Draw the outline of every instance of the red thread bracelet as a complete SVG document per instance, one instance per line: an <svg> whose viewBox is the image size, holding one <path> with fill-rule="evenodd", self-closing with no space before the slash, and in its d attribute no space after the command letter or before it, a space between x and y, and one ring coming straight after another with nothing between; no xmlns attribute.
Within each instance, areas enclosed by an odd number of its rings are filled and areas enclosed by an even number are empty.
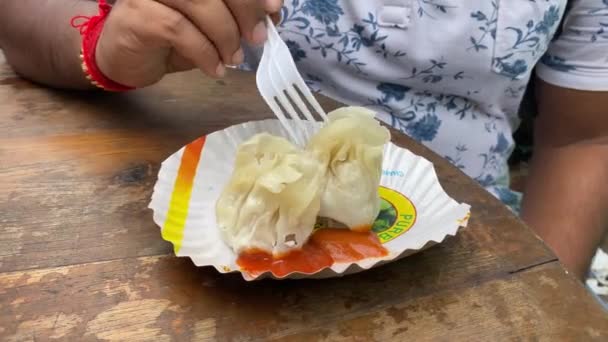
<svg viewBox="0 0 608 342"><path fill-rule="evenodd" d="M99 10L99 14L93 17L81 16L76 16L71 19L71 26L78 29L82 37L82 44L80 56L82 63L81 65L86 77L94 85L100 88L108 91L121 92L135 89L132 87L126 86L113 81L104 75L99 68L96 62L96 50L98 41L105 21L112 7L104 0L98 0ZM85 20L78 25L77 20Z"/></svg>

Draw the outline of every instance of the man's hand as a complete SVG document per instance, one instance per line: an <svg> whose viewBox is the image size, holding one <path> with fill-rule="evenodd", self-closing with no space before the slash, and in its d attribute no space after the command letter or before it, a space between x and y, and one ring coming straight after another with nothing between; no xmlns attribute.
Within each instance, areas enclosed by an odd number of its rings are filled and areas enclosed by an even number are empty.
<svg viewBox="0 0 608 342"><path fill-rule="evenodd" d="M198 68L211 77L222 77L225 71L224 65L234 65L242 63L244 56L240 46L242 40L250 44L258 45L266 41L265 15L279 12L283 0L266 1L258 0L117 0L105 23L96 51L96 61L104 75L117 82L128 86L139 87L150 85L158 81L167 73Z"/></svg>
<svg viewBox="0 0 608 342"><path fill-rule="evenodd" d="M114 5L103 27L96 51L96 61L101 71L110 79L128 86L140 87L152 84L161 79L166 73L198 68L208 75L218 77L224 73L224 64L238 64L244 59L240 46L241 42L255 45L264 42L266 33L264 18L269 13L276 22L283 0L110 0ZM9 63L18 74L31 80L54 87L85 89L95 89L82 72L79 55L82 39L78 31L69 25L73 16L92 16L98 13L97 0L26 0L10 1L0 0L0 45Z"/></svg>

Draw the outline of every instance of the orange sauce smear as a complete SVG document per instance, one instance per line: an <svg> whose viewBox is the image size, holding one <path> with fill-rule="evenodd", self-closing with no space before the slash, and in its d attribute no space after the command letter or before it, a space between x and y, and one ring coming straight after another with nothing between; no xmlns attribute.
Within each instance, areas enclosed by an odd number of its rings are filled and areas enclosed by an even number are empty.
<svg viewBox="0 0 608 342"><path fill-rule="evenodd" d="M357 232L346 229L323 228L316 231L302 249L291 252L284 256L277 258L266 252L254 250L241 253L236 261L242 270L254 276L270 271L277 277L283 277L293 272L298 272L311 274L332 266L335 262L342 263L355 262L366 258L387 256L388 252L382 245L375 234L371 231L363 232Z"/></svg>

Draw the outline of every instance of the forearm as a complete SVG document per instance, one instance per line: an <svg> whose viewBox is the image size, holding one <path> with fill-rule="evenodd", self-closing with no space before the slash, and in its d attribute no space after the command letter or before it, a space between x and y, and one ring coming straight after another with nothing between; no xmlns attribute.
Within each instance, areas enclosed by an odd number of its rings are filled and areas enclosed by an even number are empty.
<svg viewBox="0 0 608 342"><path fill-rule="evenodd" d="M537 96L539 115L535 124L535 145L534 154L524 196L522 217L555 252L564 266L581 278L585 276L590 262L602 236L608 228L608 92L592 92L567 89L548 84L539 80L537 84Z"/></svg>
<svg viewBox="0 0 608 342"><path fill-rule="evenodd" d="M555 147L542 147L536 150L531 166L522 209L522 217L543 239L547 244L553 248L566 268L580 278L584 277L594 253L608 224L608 145L600 142L585 142L585 143Z"/></svg>
<svg viewBox="0 0 608 342"><path fill-rule="evenodd" d="M18 74L33 81L54 87L87 89L92 87L84 76L80 64L79 54L81 39L79 32L70 25L71 18L77 15L84 15L88 16L97 14L97 7L95 2L86 0L1 0L0 5L0 47L3 51L8 62Z"/></svg>

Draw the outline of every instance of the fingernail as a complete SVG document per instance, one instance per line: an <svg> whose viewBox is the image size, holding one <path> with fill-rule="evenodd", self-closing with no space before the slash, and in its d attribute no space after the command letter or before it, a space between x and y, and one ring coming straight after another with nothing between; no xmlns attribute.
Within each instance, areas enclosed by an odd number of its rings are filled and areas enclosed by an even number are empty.
<svg viewBox="0 0 608 342"><path fill-rule="evenodd" d="M244 60L244 54L242 49L240 47L233 55L231 60L233 64L238 65L242 64Z"/></svg>
<svg viewBox="0 0 608 342"><path fill-rule="evenodd" d="M252 39L254 44L261 44L265 42L267 38L267 30L266 26L264 22L260 22L253 28Z"/></svg>
<svg viewBox="0 0 608 342"><path fill-rule="evenodd" d="M220 62L220 63L216 69L216 75L219 77L223 77L225 75L226 69L224 65Z"/></svg>

